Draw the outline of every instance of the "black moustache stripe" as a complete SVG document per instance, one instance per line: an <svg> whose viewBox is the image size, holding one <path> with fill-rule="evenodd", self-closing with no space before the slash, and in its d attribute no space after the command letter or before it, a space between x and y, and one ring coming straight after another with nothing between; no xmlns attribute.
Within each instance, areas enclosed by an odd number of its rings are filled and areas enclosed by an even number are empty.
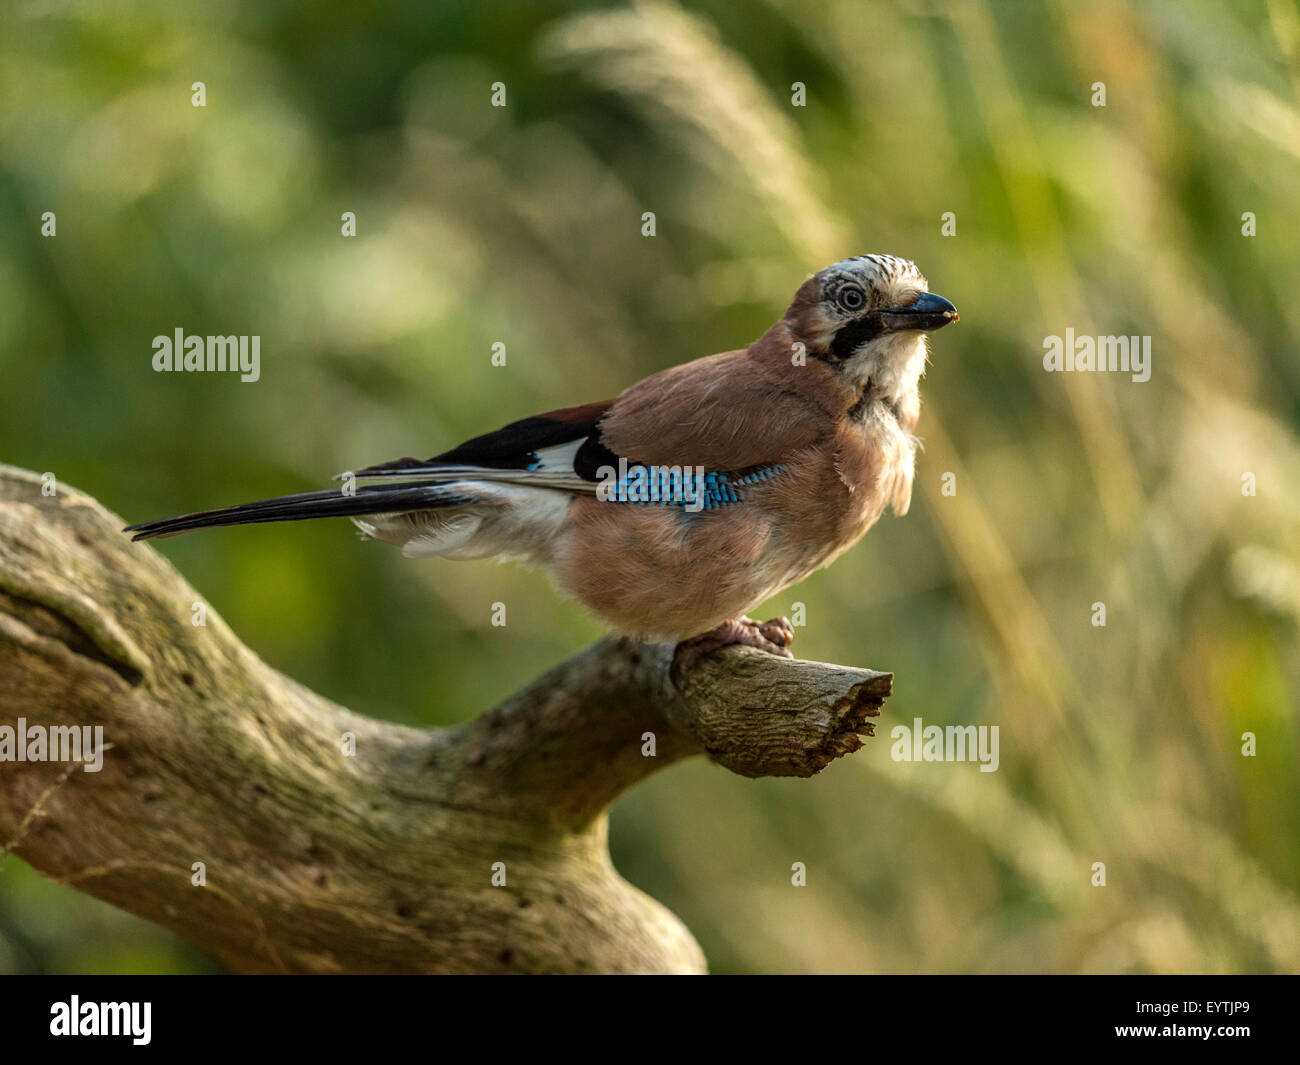
<svg viewBox="0 0 1300 1065"><path fill-rule="evenodd" d="M848 323L836 332L830 345L831 352L839 359L849 359L860 345L883 334L885 330L881 317L873 313Z"/></svg>

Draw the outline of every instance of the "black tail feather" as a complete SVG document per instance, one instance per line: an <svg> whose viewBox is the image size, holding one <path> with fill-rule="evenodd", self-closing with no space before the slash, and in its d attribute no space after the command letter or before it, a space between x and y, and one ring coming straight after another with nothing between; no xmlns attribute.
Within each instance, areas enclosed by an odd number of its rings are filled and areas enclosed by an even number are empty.
<svg viewBox="0 0 1300 1065"><path fill-rule="evenodd" d="M453 484L438 482L364 486L357 488L354 494L345 494L339 490L324 490L284 496L212 510L180 515L130 526L122 531L132 533L134 541L166 536L195 529L263 523L403 512L456 506L482 500Z"/></svg>

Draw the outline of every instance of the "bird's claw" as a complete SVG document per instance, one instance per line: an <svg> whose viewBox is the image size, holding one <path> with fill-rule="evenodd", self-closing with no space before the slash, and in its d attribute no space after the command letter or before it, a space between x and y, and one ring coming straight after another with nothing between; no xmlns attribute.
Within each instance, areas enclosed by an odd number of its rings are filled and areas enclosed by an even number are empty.
<svg viewBox="0 0 1300 1065"><path fill-rule="evenodd" d="M782 616L762 623L743 616L738 619L729 619L708 632L679 643L674 655L674 671L680 674L691 668L702 658L720 648L734 645L749 646L768 653L787 658L793 657L788 648L794 637L793 629L788 619Z"/></svg>

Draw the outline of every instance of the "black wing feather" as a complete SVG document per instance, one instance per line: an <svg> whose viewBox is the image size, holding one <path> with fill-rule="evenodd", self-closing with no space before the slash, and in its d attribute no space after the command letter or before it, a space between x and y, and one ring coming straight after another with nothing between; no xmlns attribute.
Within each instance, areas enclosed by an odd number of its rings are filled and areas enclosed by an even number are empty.
<svg viewBox="0 0 1300 1065"><path fill-rule="evenodd" d="M407 457L355 471L357 477L388 474L440 465L464 465L506 470L527 469L536 459L538 450L586 438L598 437L598 424L613 402L603 401L554 411L515 421L495 431L478 436L432 458L423 460Z"/></svg>

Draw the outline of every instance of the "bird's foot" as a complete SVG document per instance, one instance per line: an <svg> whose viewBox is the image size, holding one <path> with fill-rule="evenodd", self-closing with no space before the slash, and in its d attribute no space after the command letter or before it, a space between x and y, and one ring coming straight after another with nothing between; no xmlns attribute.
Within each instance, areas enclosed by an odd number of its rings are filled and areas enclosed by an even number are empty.
<svg viewBox="0 0 1300 1065"><path fill-rule="evenodd" d="M744 617L726 621L708 632L681 642L676 648L673 665L674 672L680 675L714 650L733 645L749 646L782 657L793 657L788 648L793 639L793 629L788 619L781 617L762 622Z"/></svg>

